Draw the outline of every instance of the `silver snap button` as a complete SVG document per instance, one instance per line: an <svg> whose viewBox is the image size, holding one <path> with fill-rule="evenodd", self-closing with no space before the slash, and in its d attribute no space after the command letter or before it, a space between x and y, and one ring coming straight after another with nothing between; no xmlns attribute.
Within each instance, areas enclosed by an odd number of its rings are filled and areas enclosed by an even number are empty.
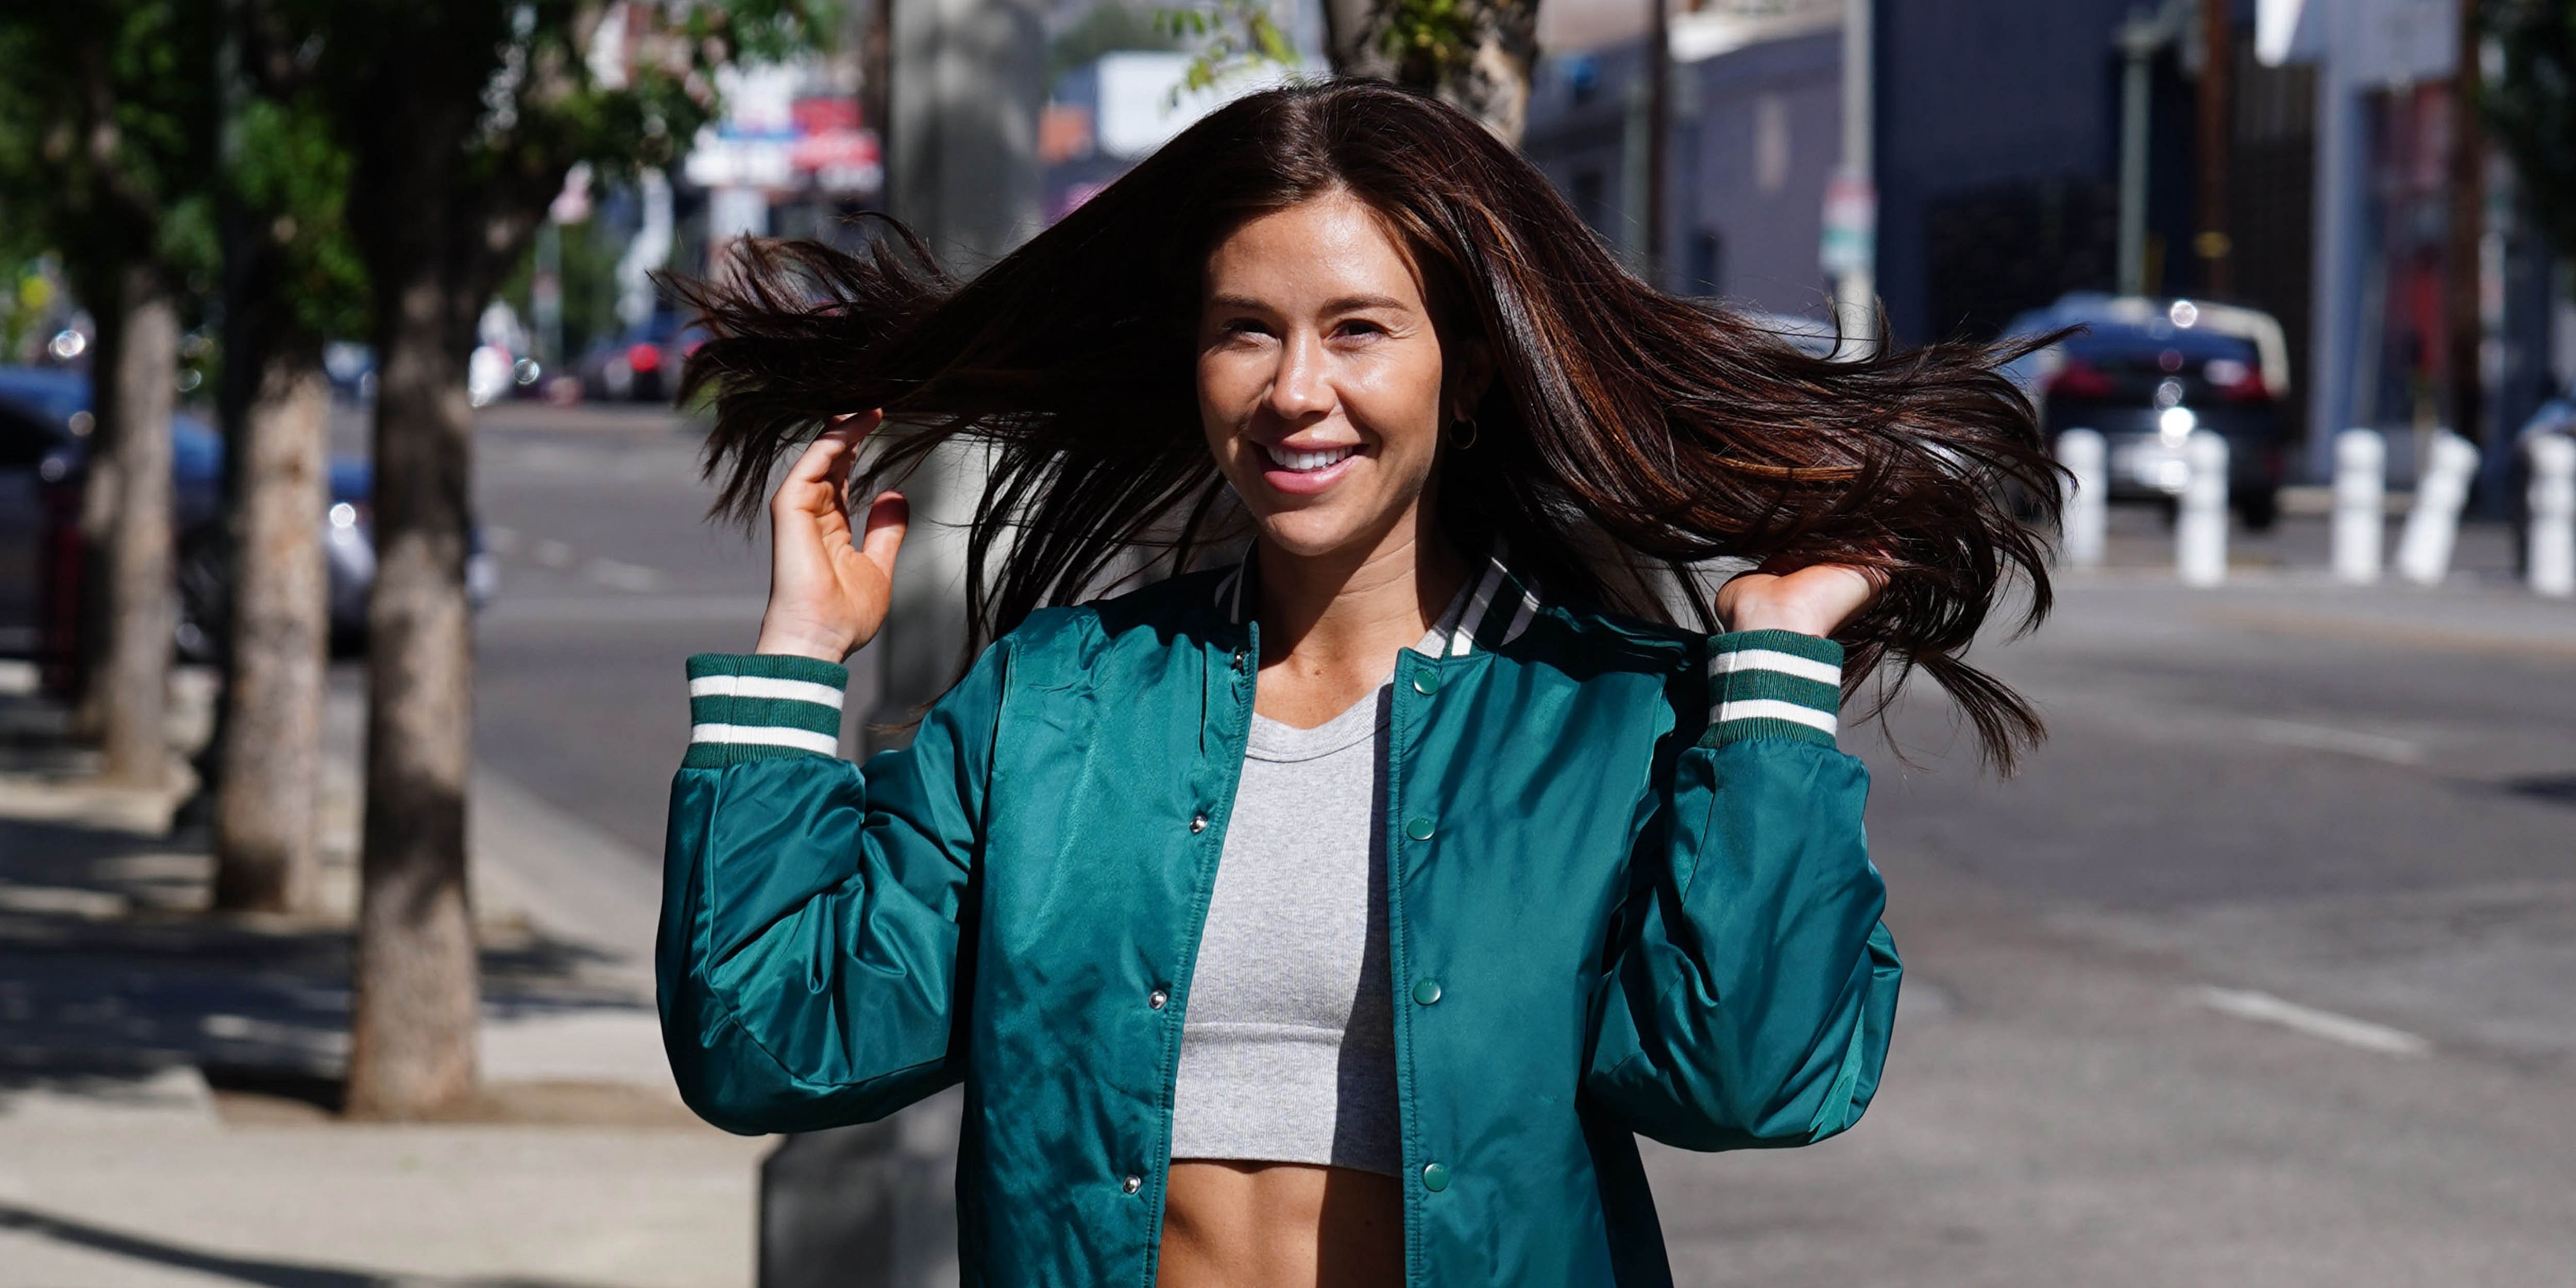
<svg viewBox="0 0 2576 1288"><path fill-rule="evenodd" d="M1189 829L1194 835L1204 831L1208 821L1203 813L1193 816Z"/></svg>
<svg viewBox="0 0 2576 1288"><path fill-rule="evenodd" d="M1152 1009L1159 1010L1164 1008L1168 1001L1168 994L1166 990L1157 987L1149 994L1149 1005Z"/></svg>
<svg viewBox="0 0 2576 1288"><path fill-rule="evenodd" d="M1140 1190L1142 1181L1140 1176L1129 1174L1123 1181L1122 1188L1124 1192L1131 1195L1136 1193Z"/></svg>

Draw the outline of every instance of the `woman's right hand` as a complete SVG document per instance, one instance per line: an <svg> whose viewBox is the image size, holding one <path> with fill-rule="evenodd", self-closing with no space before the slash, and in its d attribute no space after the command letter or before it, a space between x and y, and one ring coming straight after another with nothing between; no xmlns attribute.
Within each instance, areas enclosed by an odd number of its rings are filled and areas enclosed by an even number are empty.
<svg viewBox="0 0 2576 1288"><path fill-rule="evenodd" d="M805 656L838 663L871 640L881 628L889 608L893 567L908 524L908 504L898 492L879 493L869 506L862 534L855 539L844 495L861 440L881 422L882 413L873 411L847 418L817 438L795 462L770 502L773 575L756 652Z"/></svg>

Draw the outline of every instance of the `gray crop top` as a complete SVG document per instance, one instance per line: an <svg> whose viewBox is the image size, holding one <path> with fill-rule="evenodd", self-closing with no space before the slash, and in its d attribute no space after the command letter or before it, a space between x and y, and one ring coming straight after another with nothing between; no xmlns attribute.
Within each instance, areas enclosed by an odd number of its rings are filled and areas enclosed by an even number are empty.
<svg viewBox="0 0 2576 1288"><path fill-rule="evenodd" d="M1388 955L1382 759L1392 690L1386 684L1322 726L1304 730L1256 715L1192 974L1174 1102L1171 1158L1319 1163L1392 1175L1401 1168ZM1417 650L1438 656L1466 605L1464 589Z"/></svg>

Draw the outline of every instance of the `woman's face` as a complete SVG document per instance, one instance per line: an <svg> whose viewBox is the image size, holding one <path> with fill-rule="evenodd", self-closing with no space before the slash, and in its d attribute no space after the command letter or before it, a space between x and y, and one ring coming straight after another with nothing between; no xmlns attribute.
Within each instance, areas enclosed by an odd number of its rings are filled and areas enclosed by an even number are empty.
<svg viewBox="0 0 2576 1288"><path fill-rule="evenodd" d="M1216 462L1270 540L1292 555L1359 554L1413 538L1444 425L1444 356L1412 267L1366 205L1338 191L1244 223L1215 247L1208 264L1195 374L1203 424Z"/></svg>

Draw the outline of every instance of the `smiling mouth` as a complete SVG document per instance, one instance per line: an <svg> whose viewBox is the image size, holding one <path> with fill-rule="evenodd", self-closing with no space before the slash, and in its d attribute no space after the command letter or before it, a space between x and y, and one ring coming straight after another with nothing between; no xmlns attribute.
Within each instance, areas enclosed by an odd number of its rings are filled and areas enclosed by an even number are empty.
<svg viewBox="0 0 2576 1288"><path fill-rule="evenodd" d="M1317 450L1290 450L1265 445L1259 445L1262 453L1273 467L1288 471L1306 473L1328 469L1358 452L1357 444Z"/></svg>

